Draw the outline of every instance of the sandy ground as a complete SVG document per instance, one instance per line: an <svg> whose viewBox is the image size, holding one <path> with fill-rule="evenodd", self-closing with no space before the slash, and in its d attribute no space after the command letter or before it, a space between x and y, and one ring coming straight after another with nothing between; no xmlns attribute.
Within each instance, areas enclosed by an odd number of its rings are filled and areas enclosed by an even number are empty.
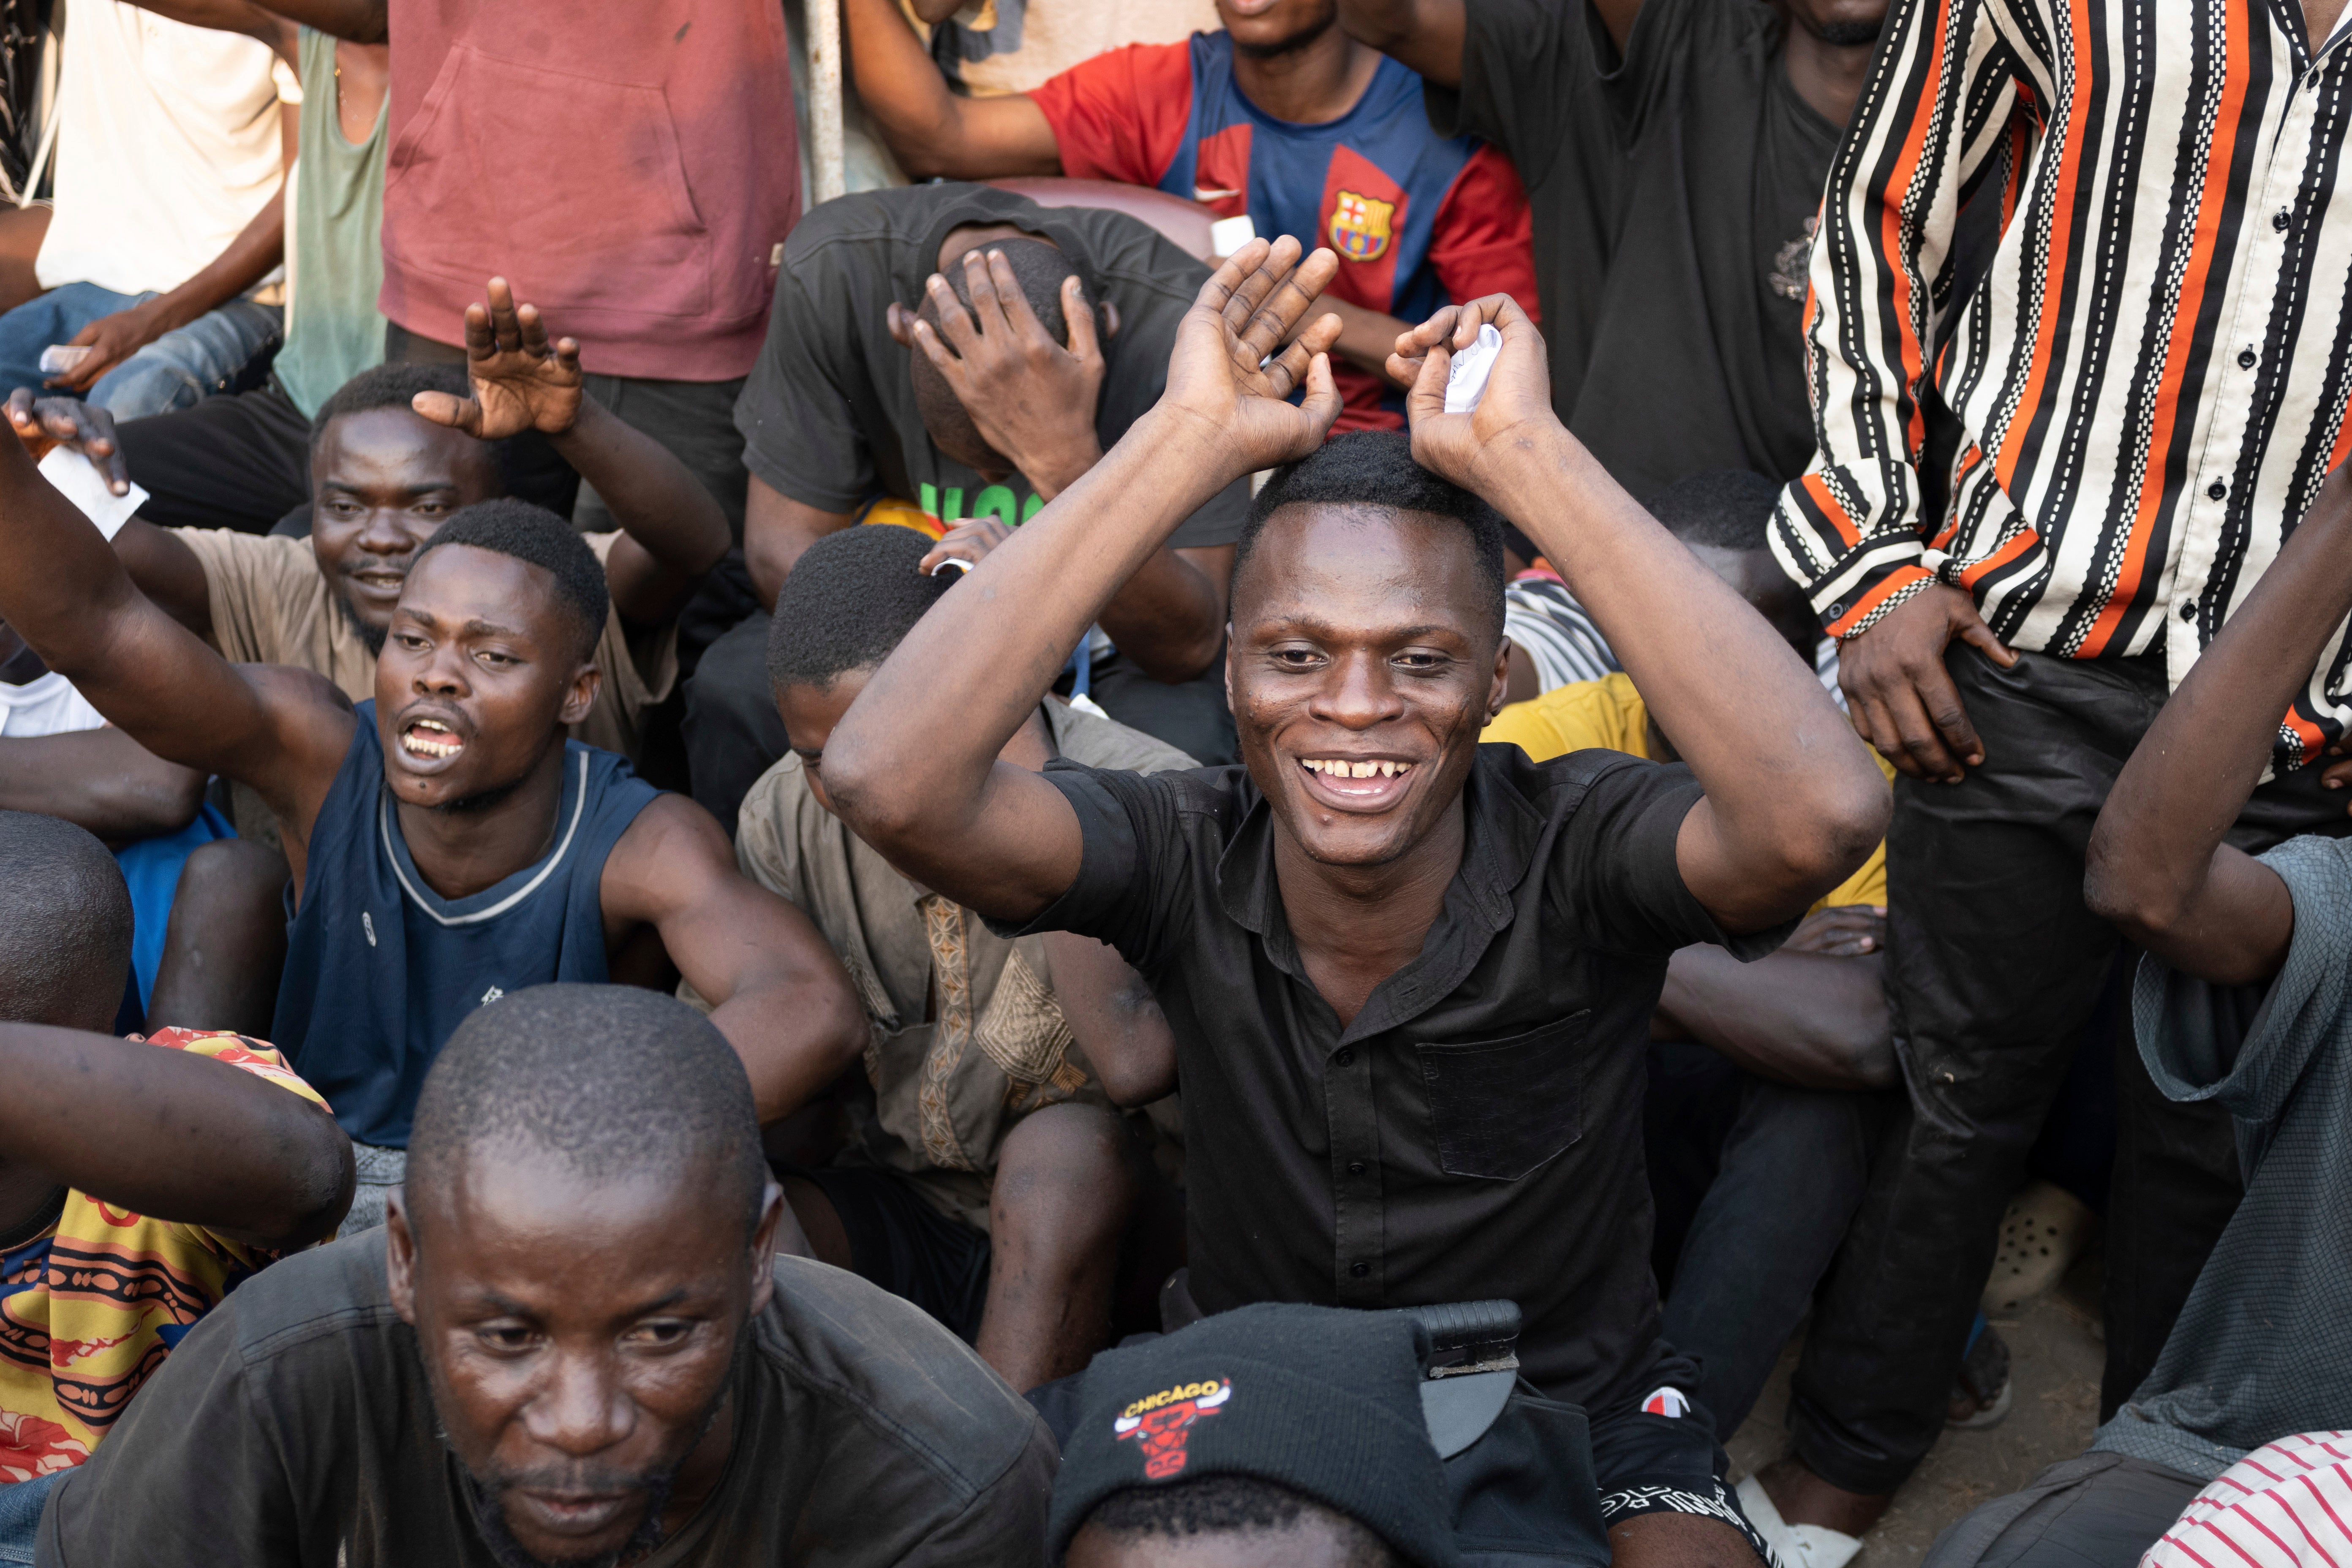
<svg viewBox="0 0 2352 1568"><path fill-rule="evenodd" d="M1979 1431L1948 1430L1900 1492L1885 1518L1866 1538L1853 1568L1915 1568L1940 1531L1981 1502L2021 1488L2048 1464L2083 1451L2094 1431L2104 1350L2098 1337L2099 1267L2095 1252L2074 1267L2059 1289L2011 1316L1992 1320L2011 1347L2016 1391L2011 1411L2000 1426ZM1784 1413L1799 1346L1791 1344L1753 1415L1727 1445L1738 1477L1780 1458L1787 1449Z"/></svg>

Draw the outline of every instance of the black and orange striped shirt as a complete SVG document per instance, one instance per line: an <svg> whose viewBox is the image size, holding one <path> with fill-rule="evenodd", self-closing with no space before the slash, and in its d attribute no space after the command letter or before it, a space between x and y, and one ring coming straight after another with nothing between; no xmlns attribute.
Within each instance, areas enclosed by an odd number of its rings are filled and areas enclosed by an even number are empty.
<svg viewBox="0 0 2352 1568"><path fill-rule="evenodd" d="M1857 114L1833 164L1811 270L1807 364L1820 451L1780 501L1774 546L1835 636L1851 637L1937 578L1969 589L1992 628L2013 647L2075 658L2166 652L2175 683L2264 570L2347 447L2347 401L2352 379L2352 195L2337 183L2352 116L2352 26L2339 26L2315 56L2297 0L1897 0ZM2341 632L2281 731L2282 763L2299 763L2352 719ZM1954 294L1953 237L1964 199L2002 202L2001 235L1988 272L1963 295ZM1960 427L1940 516L1925 516L1921 479L1929 386Z"/></svg>

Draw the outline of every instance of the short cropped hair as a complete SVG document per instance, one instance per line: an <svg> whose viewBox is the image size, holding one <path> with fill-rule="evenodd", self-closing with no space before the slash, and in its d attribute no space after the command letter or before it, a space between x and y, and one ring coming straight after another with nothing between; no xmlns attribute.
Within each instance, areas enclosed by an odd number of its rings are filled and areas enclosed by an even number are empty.
<svg viewBox="0 0 2352 1568"><path fill-rule="evenodd" d="M1205 1534L1255 1534L1286 1532L1312 1519L1327 1523L1341 1545L1347 1568L1391 1568L1395 1556L1380 1536L1352 1518L1279 1485L1250 1476L1225 1472L1174 1483L1132 1488L1110 1494L1088 1517L1086 1524L1123 1542L1155 1536L1172 1540Z"/></svg>
<svg viewBox="0 0 2352 1568"><path fill-rule="evenodd" d="M131 900L119 864L100 840L76 825L50 816L0 810L0 931L10 934L0 945L0 1021L77 1026L111 1021L123 999L131 951L133 919Z"/></svg>
<svg viewBox="0 0 2352 1568"><path fill-rule="evenodd" d="M703 1015L671 996L629 985L557 984L522 989L475 1009L453 1033L425 1078L414 1113L404 1180L410 1191L444 1189L467 1161L517 1149L552 1155L589 1185L656 1171L741 1206L746 1240L757 1228L769 1180L751 1085L736 1051Z"/></svg>
<svg viewBox="0 0 2352 1568"><path fill-rule="evenodd" d="M920 572L918 564L932 542L917 531L890 523L853 526L816 540L797 559L774 606L767 649L767 668L772 687L827 686L841 674L875 666L887 657L962 574L952 570L932 578Z"/></svg>
<svg viewBox="0 0 2352 1568"><path fill-rule="evenodd" d="M1748 470L1719 470L1686 477L1654 498L1648 509L1662 526L1687 544L1752 552L1769 549L1769 528L1782 487L1761 475Z"/></svg>
<svg viewBox="0 0 2352 1568"><path fill-rule="evenodd" d="M1043 238L1017 236L974 244L966 249L1002 252L1033 312L1055 341L1066 348L1068 342L1067 324L1061 302L1062 283L1073 275L1079 277L1081 305L1089 310L1097 303L1085 283L1085 275L1057 246ZM968 310L971 301L965 262L961 256L951 258L941 274ZM930 298L927 290L918 307L928 305Z"/></svg>
<svg viewBox="0 0 2352 1568"><path fill-rule="evenodd" d="M503 554L545 570L554 578L558 596L578 619L581 634L578 658L592 658L609 616L610 595L604 567L572 526L551 511L516 498L501 497L457 509L415 554L410 571L427 553L446 545L459 544Z"/></svg>
<svg viewBox="0 0 2352 1568"><path fill-rule="evenodd" d="M1412 457L1410 437L1399 431L1355 431L1334 437L1305 458L1278 469L1255 498L1238 541L1232 574L1238 579L1272 513L1283 507L1297 504L1357 507L1423 513L1453 520L1465 527L1481 583L1489 593L1492 624L1498 631L1503 621L1505 524L1494 509L1475 495L1422 467Z"/></svg>
<svg viewBox="0 0 2352 1568"><path fill-rule="evenodd" d="M384 408L410 409L415 395L425 391L445 392L463 398L471 393L467 368L462 363L381 363L350 379L320 405L311 424L310 446L314 451L332 421L346 416Z"/></svg>

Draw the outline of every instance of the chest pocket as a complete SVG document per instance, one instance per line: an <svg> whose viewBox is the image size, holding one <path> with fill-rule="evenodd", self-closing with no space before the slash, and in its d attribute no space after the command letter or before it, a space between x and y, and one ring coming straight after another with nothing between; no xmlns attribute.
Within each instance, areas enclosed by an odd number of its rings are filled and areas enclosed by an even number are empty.
<svg viewBox="0 0 2352 1568"><path fill-rule="evenodd" d="M1420 1045L1415 1047L1443 1171L1451 1175L1508 1181L1523 1178L1580 1138L1580 1046L1590 1022L1589 1010L1521 1036L1496 1042Z"/></svg>

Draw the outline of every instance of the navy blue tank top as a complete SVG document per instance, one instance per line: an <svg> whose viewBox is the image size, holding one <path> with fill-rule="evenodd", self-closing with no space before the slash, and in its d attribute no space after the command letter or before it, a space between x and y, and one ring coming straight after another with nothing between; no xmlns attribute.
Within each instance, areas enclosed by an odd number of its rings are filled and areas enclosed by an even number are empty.
<svg viewBox="0 0 2352 1568"><path fill-rule="evenodd" d="M523 987L550 982L604 982L609 973L599 882L610 849L658 791L636 777L624 757L567 740L554 841L546 857L478 894L454 900L439 898L418 873L403 837L394 797L386 786L373 701L359 703L351 746L312 827L299 909L289 916L289 945L274 1020L273 1041L330 1104L347 1134L361 1142L404 1149L422 1082L443 1044L468 1013Z"/></svg>

